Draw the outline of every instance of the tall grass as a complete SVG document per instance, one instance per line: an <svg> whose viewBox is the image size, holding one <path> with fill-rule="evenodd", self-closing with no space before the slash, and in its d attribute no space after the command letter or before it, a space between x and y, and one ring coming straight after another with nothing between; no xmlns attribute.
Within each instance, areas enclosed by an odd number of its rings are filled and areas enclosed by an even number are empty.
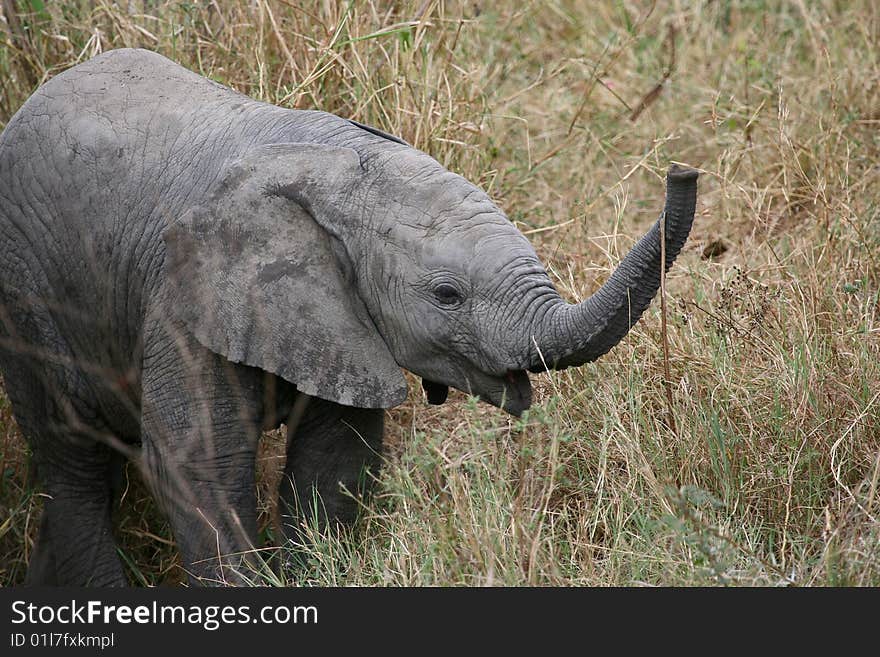
<svg viewBox="0 0 880 657"><path fill-rule="evenodd" d="M464 3L431 1L73 2L5 1L0 65L0 126L43 80L106 49L127 46L148 47L255 98L293 108L320 108L378 126L403 138L485 188L533 242L563 294L573 301L590 295L655 218L662 202L662 174L671 160L702 169L695 231L667 279L669 377L664 373L659 304L655 304L621 345L595 365L534 377L537 404L519 421L455 392L444 407L426 407L416 384L408 402L388 414L387 461L358 527L348 536L316 535L308 566L294 584L774 585L880 585L880 345L878 319L880 239L880 8L870 0L677 2L575 1ZM26 452L7 405L0 405L0 582L20 583L37 522L39 498L28 478ZM180 578L170 535L143 488L134 482L119 509L120 546L135 582L151 584ZM260 461L264 540L274 541L271 488L277 479L283 440L267 436Z"/></svg>

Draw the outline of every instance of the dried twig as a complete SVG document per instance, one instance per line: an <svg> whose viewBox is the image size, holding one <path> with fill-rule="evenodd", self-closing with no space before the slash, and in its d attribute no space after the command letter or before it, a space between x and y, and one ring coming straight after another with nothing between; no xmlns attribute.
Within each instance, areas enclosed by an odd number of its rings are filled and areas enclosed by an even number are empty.
<svg viewBox="0 0 880 657"><path fill-rule="evenodd" d="M664 87L666 82L670 77L675 67L675 36L676 32L674 27L671 24L668 29L666 40L669 54L669 60L660 81L647 93L643 97L632 111L629 117L629 121L635 121L642 113L646 109L655 102L661 93Z"/></svg>

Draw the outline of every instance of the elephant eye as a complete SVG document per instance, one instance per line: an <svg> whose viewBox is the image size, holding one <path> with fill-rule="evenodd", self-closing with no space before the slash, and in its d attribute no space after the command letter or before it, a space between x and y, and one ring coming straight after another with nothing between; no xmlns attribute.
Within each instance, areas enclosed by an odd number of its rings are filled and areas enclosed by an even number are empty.
<svg viewBox="0 0 880 657"><path fill-rule="evenodd" d="M459 304L462 300L462 296L456 287L448 283L442 283L433 288L433 293L438 302L443 305L450 306Z"/></svg>

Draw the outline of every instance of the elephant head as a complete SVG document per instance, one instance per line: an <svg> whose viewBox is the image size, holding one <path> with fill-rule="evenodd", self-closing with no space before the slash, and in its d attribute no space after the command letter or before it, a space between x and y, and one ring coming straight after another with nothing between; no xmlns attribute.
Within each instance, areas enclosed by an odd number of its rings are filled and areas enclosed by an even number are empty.
<svg viewBox="0 0 880 657"><path fill-rule="evenodd" d="M601 288L583 303L568 304L560 297L529 242L481 190L421 152L378 131L349 123L319 143L279 143L252 147L228 165L209 195L166 229L167 265L176 311L203 344L232 360L269 370L296 384L303 392L351 406L390 407L404 400L407 391L400 366L422 377L430 402L442 402L450 385L518 415L532 404L528 372L567 368L595 360L619 342L645 310L660 286L660 220L635 246ZM668 172L665 211L665 266L668 270L689 235L695 209L698 172L674 166Z"/></svg>

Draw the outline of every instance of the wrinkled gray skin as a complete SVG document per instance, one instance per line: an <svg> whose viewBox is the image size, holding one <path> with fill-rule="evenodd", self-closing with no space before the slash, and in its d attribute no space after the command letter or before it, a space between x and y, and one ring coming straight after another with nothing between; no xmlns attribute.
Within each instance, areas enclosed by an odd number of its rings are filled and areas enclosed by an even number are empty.
<svg viewBox="0 0 880 657"><path fill-rule="evenodd" d="M344 491L362 491L365 469L378 467L385 408L401 403L407 394L401 366L423 377L430 402L440 403L451 385L518 415L531 404L528 371L568 367L594 360L614 346L648 306L660 283L659 221L594 296L577 306L563 302L527 240L481 190L394 137L324 112L288 110L250 100L148 51L118 49L60 74L37 91L13 118L0 138L0 365L18 424L31 446L39 475L49 496L27 578L32 583L119 585L127 583L112 539L110 509L121 480L122 452L134 453L169 518L185 565L195 581L240 582L241 555L256 541L255 452L261 430L288 422L291 432L281 497L287 535L297 541L300 518L313 515L323 522L352 522L357 506ZM670 266L688 235L694 212L697 172L672 167L667 180L666 267Z"/></svg>

